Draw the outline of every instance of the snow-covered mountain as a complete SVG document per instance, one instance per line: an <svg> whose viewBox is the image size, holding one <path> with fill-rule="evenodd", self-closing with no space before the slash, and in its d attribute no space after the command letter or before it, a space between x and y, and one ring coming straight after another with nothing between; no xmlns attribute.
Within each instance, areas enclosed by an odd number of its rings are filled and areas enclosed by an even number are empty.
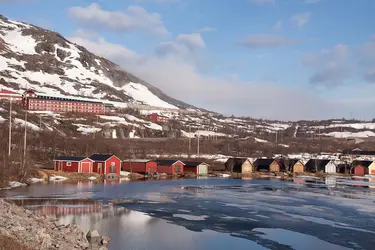
<svg viewBox="0 0 375 250"><path fill-rule="evenodd" d="M122 69L117 65L106 59L95 55L84 48L69 41L57 33L24 23L10 20L0 15L0 88L21 92L26 89L33 89L38 93L56 96L73 96L112 101L116 105L124 107L128 103L142 104L156 107L177 109L182 108L193 108L192 106L171 98L158 89Z"/></svg>

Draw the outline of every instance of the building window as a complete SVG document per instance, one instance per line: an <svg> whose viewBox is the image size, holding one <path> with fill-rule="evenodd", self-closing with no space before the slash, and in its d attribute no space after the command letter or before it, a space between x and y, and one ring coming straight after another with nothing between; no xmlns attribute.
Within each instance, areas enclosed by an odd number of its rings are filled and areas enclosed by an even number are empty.
<svg viewBox="0 0 375 250"><path fill-rule="evenodd" d="M66 164L67 166L71 166L72 163L71 162L67 162Z"/></svg>

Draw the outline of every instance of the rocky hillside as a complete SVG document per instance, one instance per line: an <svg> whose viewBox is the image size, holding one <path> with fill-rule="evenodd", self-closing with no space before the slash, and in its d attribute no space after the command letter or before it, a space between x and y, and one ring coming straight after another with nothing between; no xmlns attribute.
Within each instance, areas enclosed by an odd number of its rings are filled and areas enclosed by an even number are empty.
<svg viewBox="0 0 375 250"><path fill-rule="evenodd" d="M158 89L122 69L117 65L106 59L95 55L84 48L69 41L58 33L43 29L32 25L10 20L0 15L0 88L21 92L29 87L40 93L57 96L74 96L113 101L116 106L124 107L128 102L164 108L195 108L190 105L174 99L168 96Z"/></svg>

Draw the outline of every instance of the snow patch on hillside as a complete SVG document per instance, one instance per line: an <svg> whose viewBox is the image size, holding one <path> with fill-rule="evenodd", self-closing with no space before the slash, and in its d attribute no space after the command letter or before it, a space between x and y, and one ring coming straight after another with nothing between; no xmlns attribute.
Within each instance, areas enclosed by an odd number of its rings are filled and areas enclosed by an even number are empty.
<svg viewBox="0 0 375 250"><path fill-rule="evenodd" d="M101 128L97 128L89 125L83 124L71 124L78 127L77 130L78 131L85 135L89 134L93 134L101 131L102 130Z"/></svg>
<svg viewBox="0 0 375 250"><path fill-rule="evenodd" d="M0 124L5 122L6 118L5 120L1 115L0 117Z"/></svg>
<svg viewBox="0 0 375 250"><path fill-rule="evenodd" d="M40 128L37 126L29 122L26 122L27 127L34 131L40 131ZM25 126L25 121L21 119L17 118L15 118L14 123L23 127Z"/></svg>
<svg viewBox="0 0 375 250"><path fill-rule="evenodd" d="M257 142L264 143L269 143L269 141L263 139L255 138L253 139Z"/></svg>
<svg viewBox="0 0 375 250"><path fill-rule="evenodd" d="M166 102L162 100L155 95L151 92L149 90L147 87L141 84L137 83L132 83L132 82L125 85L121 88L127 95L131 97L135 100L139 102L141 102L147 105L152 106L164 108L167 108L178 109L177 107Z"/></svg>
<svg viewBox="0 0 375 250"><path fill-rule="evenodd" d="M17 53L22 54L36 54L35 48L37 44L36 40L31 36L23 36L20 28L13 30L4 31L5 34L3 35L2 36L0 32L0 37L6 42L9 49Z"/></svg>
<svg viewBox="0 0 375 250"><path fill-rule="evenodd" d="M144 125L146 127L154 130L158 130L162 131L163 130L162 126L161 126L157 124L149 122L151 123Z"/></svg>
<svg viewBox="0 0 375 250"><path fill-rule="evenodd" d="M228 137L229 135L221 133L219 133L212 131L199 130L195 132L190 132L190 133L183 130L181 130L182 136L188 138L194 138L198 136L199 135L201 137L211 137L215 136L220 137Z"/></svg>
<svg viewBox="0 0 375 250"><path fill-rule="evenodd" d="M352 123L350 124L332 124L328 126L315 126L315 128L325 129L326 128L337 128L344 127L358 129L366 129L375 130L375 123Z"/></svg>
<svg viewBox="0 0 375 250"><path fill-rule="evenodd" d="M342 138L355 137L360 138L375 137L375 133L371 131L361 131L359 132L332 132L324 134L324 135L337 138Z"/></svg>

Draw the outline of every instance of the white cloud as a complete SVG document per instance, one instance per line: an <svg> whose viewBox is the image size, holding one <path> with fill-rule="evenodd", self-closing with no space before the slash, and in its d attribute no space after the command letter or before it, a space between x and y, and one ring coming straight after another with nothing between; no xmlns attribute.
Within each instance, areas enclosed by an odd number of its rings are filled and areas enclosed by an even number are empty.
<svg viewBox="0 0 375 250"><path fill-rule="evenodd" d="M296 26L301 27L305 26L309 21L311 17L311 13L309 12L304 12L302 13L298 13L292 16L290 19Z"/></svg>
<svg viewBox="0 0 375 250"><path fill-rule="evenodd" d="M253 48L272 48L284 46L294 44L300 42L296 39L294 39L286 38L281 36L273 35L253 35L239 41L238 44L246 47Z"/></svg>
<svg viewBox="0 0 375 250"><path fill-rule="evenodd" d="M202 49L205 47L205 43L201 36L201 34L197 33L193 33L191 34L179 34L176 39L176 41L181 43L185 45L191 49L191 50L198 49Z"/></svg>
<svg viewBox="0 0 375 250"><path fill-rule="evenodd" d="M107 42L104 38L100 37L84 37L74 36L67 39L73 42L84 47L90 51L98 55L111 60L115 61L119 61L134 60L138 58L138 55L134 52L119 44L115 44ZM74 35L78 35L81 33L76 31Z"/></svg>
<svg viewBox="0 0 375 250"><path fill-rule="evenodd" d="M254 5L273 5L275 4L275 0L249 0L249 4L250 3Z"/></svg>
<svg viewBox="0 0 375 250"><path fill-rule="evenodd" d="M303 65L315 71L310 78L310 83L314 84L318 84L328 86L337 86L343 84L346 79L351 75L351 67L348 61L349 53L350 53L348 45L339 44L330 49L326 49L321 51L317 53L309 53L305 54L302 61Z"/></svg>
<svg viewBox="0 0 375 250"><path fill-rule="evenodd" d="M161 17L158 13L152 13L148 12L143 8L139 6L130 6L123 11L110 11L102 9L98 3L93 3L86 7L75 6L69 9L69 16L82 24L89 27L106 29L118 32L128 32L136 30L140 30L156 34L169 34L164 24Z"/></svg>
<svg viewBox="0 0 375 250"><path fill-rule="evenodd" d="M216 32L217 30L217 29L212 27L206 26L205 26L198 30L199 33L210 32Z"/></svg>
<svg viewBox="0 0 375 250"><path fill-rule="evenodd" d="M118 44L112 44L102 39L97 39L74 38L72 40L86 47L90 50L119 64L125 69L133 73L153 85L163 90L166 94L183 101L205 108L227 114L248 115L258 117L282 119L308 119L327 118L335 114L338 104L329 100L325 100L313 94L298 87L286 87L276 82L258 81L243 81L233 74L228 77L224 77L208 76L200 72L199 66L192 60L186 60L186 56L192 53L173 54L173 56L161 57L156 54L140 55ZM175 40L170 42L173 46L180 46L178 50L182 48L189 49ZM249 99L253 103L263 103L267 105L249 105Z"/></svg>

